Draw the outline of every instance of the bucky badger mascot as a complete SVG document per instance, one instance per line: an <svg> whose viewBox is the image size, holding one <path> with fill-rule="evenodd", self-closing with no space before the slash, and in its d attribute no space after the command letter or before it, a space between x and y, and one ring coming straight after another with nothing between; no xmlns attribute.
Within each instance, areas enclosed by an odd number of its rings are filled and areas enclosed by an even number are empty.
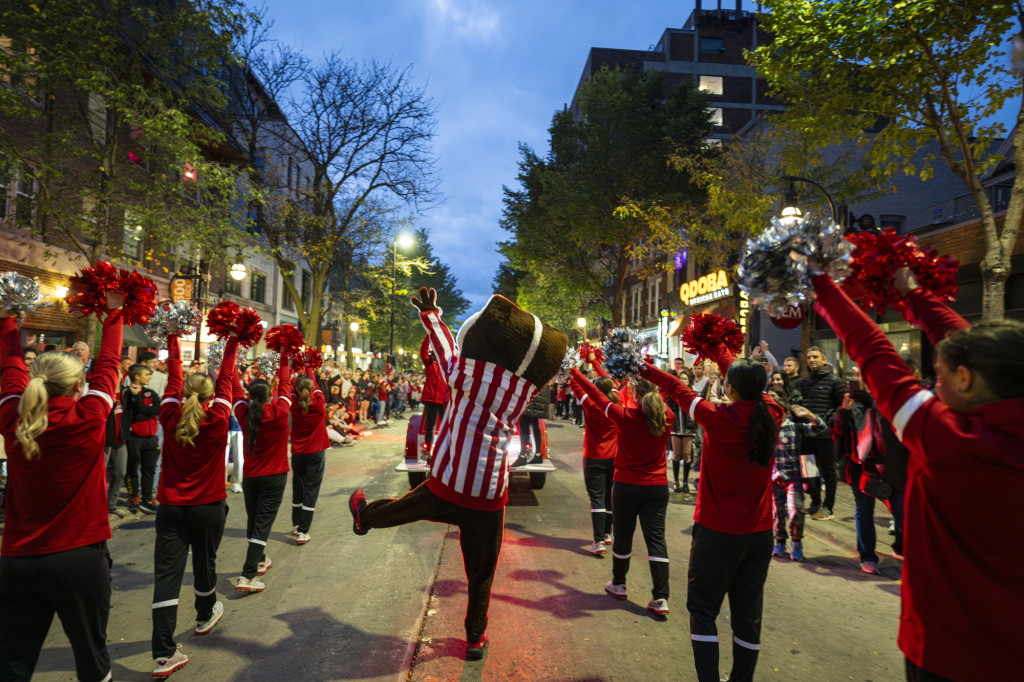
<svg viewBox="0 0 1024 682"><path fill-rule="evenodd" d="M468 659L481 659L487 642L486 629L491 586L502 542L504 509L507 499L509 468L507 446L519 417L538 391L557 373L567 348L567 336L504 298L495 294L481 311L471 316L459 330L457 345L440 317L442 311L436 306L436 290L423 288L412 298L451 393L436 439L429 479L400 499L382 499L367 503L363 490L356 490L349 499L356 533L362 535L372 528L392 527L420 520L457 525L468 583L468 604L465 622Z"/></svg>

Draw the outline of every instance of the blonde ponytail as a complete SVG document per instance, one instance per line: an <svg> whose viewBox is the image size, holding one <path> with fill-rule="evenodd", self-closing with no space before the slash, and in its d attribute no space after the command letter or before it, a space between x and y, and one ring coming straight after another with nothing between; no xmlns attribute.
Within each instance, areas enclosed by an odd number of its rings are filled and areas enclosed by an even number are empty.
<svg viewBox="0 0 1024 682"><path fill-rule="evenodd" d="M38 356L29 370L30 380L19 402L19 419L15 433L27 460L34 460L42 455L36 439L44 433L48 427L48 402L51 397L67 395L75 386L85 381L84 366L79 358L71 354L58 351L49 351Z"/></svg>
<svg viewBox="0 0 1024 682"><path fill-rule="evenodd" d="M175 433L175 438L178 443L183 445L192 446L199 433L201 424L205 417L206 411L202 403L207 401L214 395L214 383L207 375L198 373L189 376L184 383L183 392L184 401L182 405L179 421Z"/></svg>
<svg viewBox="0 0 1024 682"><path fill-rule="evenodd" d="M303 376L296 382L295 387L299 405L303 414L307 413L311 404L312 398L312 394L314 383L308 376Z"/></svg>
<svg viewBox="0 0 1024 682"><path fill-rule="evenodd" d="M665 433L666 423L666 406L655 386L651 383L643 379L638 379L635 388L640 401L641 408L646 418L650 432L654 436L660 436Z"/></svg>

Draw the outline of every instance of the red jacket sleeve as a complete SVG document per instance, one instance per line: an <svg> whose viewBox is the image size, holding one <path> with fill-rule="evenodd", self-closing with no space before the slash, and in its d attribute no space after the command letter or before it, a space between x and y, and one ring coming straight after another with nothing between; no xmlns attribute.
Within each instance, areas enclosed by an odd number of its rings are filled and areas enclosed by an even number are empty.
<svg viewBox="0 0 1024 682"><path fill-rule="evenodd" d="M103 323L103 333L99 353L93 365L89 383L89 388L84 399L90 396L101 398L105 408L103 412L107 414L113 409L117 393L117 389L121 351L123 343L123 313L121 309L108 311Z"/></svg>
<svg viewBox="0 0 1024 682"><path fill-rule="evenodd" d="M731 352L727 350L724 344L718 344L715 350L714 356L712 359L716 362L723 377L727 375L728 369L733 363L735 361L735 357Z"/></svg>
<svg viewBox="0 0 1024 682"><path fill-rule="evenodd" d="M429 336L425 336L421 344L419 352L420 358L422 362L425 367L430 364L431 360L429 356L430 343Z"/></svg>
<svg viewBox="0 0 1024 682"><path fill-rule="evenodd" d="M279 417L289 412L292 404L291 394L292 390L290 364L288 357L282 354L280 360L278 375L278 385L276 391L276 397L273 408L273 413L275 417Z"/></svg>
<svg viewBox="0 0 1024 682"><path fill-rule="evenodd" d="M621 406L611 402L604 394L577 369L573 368L571 372L571 382L574 392L581 391L586 395L579 397L582 404L587 398L593 401L595 407L619 427L630 417L625 409Z"/></svg>
<svg viewBox="0 0 1024 682"><path fill-rule="evenodd" d="M815 309L829 324L846 346L850 356L860 368L863 377L882 415L889 420L898 436L902 437L903 432L911 418L926 404L934 400L934 394L923 389L919 381L915 378L883 332L848 296L829 276L817 275L813 279L817 295Z"/></svg>
<svg viewBox="0 0 1024 682"><path fill-rule="evenodd" d="M215 384L215 396L208 412L217 418L227 420L231 413L234 388L238 381L238 372L236 359L238 344L238 339L234 337L229 337L226 342L220 366Z"/></svg>
<svg viewBox="0 0 1024 682"><path fill-rule="evenodd" d="M19 400L27 385L29 380L21 346L16 317L12 316L0 320L0 378L0 422L5 430L13 430L18 414Z"/></svg>
<svg viewBox="0 0 1024 682"><path fill-rule="evenodd" d="M673 399L681 410L689 414L691 418L703 426L708 426L718 415L721 406L709 400L701 398L689 387L684 384L674 376L649 364L644 364L640 371L641 376L660 388ZM719 352L715 355L719 363L734 357L723 346L719 346ZM771 399L766 398L766 402Z"/></svg>
<svg viewBox="0 0 1024 682"><path fill-rule="evenodd" d="M326 402L323 392L319 389L319 385L316 381L312 368L306 367L305 375L314 382L314 389L311 398L311 409L318 410L323 409Z"/></svg>
<svg viewBox="0 0 1024 682"><path fill-rule="evenodd" d="M908 293L906 299L908 306L904 312L904 317L907 322L922 329L932 344L936 345L951 332L970 327L967 321L943 303L929 290L923 287L919 287Z"/></svg>
<svg viewBox="0 0 1024 682"><path fill-rule="evenodd" d="M448 328L441 320L438 311L420 312L421 321L427 333L430 344L445 375L449 375L456 358L455 342Z"/></svg>

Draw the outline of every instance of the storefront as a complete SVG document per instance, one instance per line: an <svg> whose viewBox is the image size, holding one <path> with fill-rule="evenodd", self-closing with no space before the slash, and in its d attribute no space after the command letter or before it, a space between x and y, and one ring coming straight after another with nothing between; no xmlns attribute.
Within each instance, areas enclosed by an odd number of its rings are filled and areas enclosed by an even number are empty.
<svg viewBox="0 0 1024 682"><path fill-rule="evenodd" d="M680 285L679 296L682 306L691 308L690 313L677 316L674 320L666 324L666 342L669 346L669 358L683 357L687 366L692 366L695 359L682 348L681 335L688 324L691 315L697 313L716 314L728 319L734 319L739 325L747 338L750 305L746 294L738 289L724 269L720 269Z"/></svg>
<svg viewBox="0 0 1024 682"><path fill-rule="evenodd" d="M66 275L0 259L0 271L13 271L33 279L39 284L41 292L51 305L47 307L39 308L27 316L20 328L21 343L25 347L30 347L40 352L49 346L61 350L69 348L77 341L85 341L85 319L70 315L66 304L63 299L66 295L69 282Z"/></svg>

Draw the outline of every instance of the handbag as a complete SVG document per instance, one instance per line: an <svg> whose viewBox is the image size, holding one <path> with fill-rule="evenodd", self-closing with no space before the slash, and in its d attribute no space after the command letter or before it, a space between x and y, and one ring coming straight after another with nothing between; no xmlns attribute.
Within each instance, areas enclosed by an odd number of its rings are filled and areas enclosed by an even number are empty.
<svg viewBox="0 0 1024 682"><path fill-rule="evenodd" d="M875 498L884 501L889 500L894 491L893 486L883 480L874 464L869 461L863 464L858 486L862 492Z"/></svg>

